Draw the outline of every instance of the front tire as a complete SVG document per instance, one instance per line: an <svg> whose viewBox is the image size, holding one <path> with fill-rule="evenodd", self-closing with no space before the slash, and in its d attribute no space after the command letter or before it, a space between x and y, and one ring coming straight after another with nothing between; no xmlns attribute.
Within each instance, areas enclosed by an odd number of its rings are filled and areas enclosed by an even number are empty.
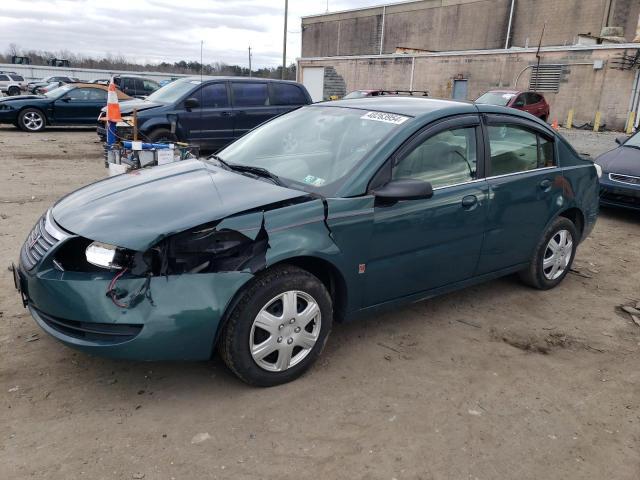
<svg viewBox="0 0 640 480"><path fill-rule="evenodd" d="M19 88L15 86L11 86L13 87L9 87L7 92L9 96L16 96L20 94L20 88Z"/></svg>
<svg viewBox="0 0 640 480"><path fill-rule="evenodd" d="M240 298L223 330L218 346L219 353L227 366L243 381L254 386L267 387L282 384L298 378L314 363L323 349L331 330L333 313L331 297L322 282L308 272L295 266L283 265L267 271L255 278Z"/></svg>
<svg viewBox="0 0 640 480"><path fill-rule="evenodd" d="M37 132L42 130L45 128L46 122L43 112L37 109L32 108L28 108L20 112L18 119L18 125L23 131L30 132Z"/></svg>
<svg viewBox="0 0 640 480"><path fill-rule="evenodd" d="M543 234L540 241L536 247L528 268L519 273L524 283L538 289L545 290L553 288L559 284L569 272L574 259L579 239L579 235L575 226L570 220L564 217L557 217Z"/></svg>
<svg viewBox="0 0 640 480"><path fill-rule="evenodd" d="M159 128L152 131L147 137L148 141L152 143L174 143L178 141L177 136L168 129L163 128Z"/></svg>

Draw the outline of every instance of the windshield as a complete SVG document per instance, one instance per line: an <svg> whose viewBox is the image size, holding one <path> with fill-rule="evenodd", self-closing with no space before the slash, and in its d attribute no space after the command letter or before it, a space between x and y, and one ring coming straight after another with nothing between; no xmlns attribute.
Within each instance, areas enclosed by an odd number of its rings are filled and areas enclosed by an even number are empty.
<svg viewBox="0 0 640 480"><path fill-rule="evenodd" d="M63 85L63 86L56 88L53 89L43 94L49 98L53 98L53 99L61 97L69 91L73 89L75 87L71 85Z"/></svg>
<svg viewBox="0 0 640 480"><path fill-rule="evenodd" d="M488 104L493 105L506 106L511 99L517 95L515 93L501 92L487 92L478 98L475 102L477 103Z"/></svg>
<svg viewBox="0 0 640 480"><path fill-rule="evenodd" d="M184 79L180 79L164 86L155 91L147 97L147 100L160 103L166 103L168 104L173 103L180 99L197 85L201 83L199 80Z"/></svg>
<svg viewBox="0 0 640 480"><path fill-rule="evenodd" d="M369 92L358 90L351 92L343 97L345 99L363 98L369 96Z"/></svg>
<svg viewBox="0 0 640 480"><path fill-rule="evenodd" d="M291 184L305 191L328 194L333 192L350 171L378 144L393 130L411 118L401 115L331 106L308 106L276 118L242 137L219 153L219 157L231 165L242 165L265 168L277 176L286 184Z"/></svg>
<svg viewBox="0 0 640 480"><path fill-rule="evenodd" d="M626 142L625 140L624 146L634 147L636 148L640 148L640 132L639 132L630 137Z"/></svg>

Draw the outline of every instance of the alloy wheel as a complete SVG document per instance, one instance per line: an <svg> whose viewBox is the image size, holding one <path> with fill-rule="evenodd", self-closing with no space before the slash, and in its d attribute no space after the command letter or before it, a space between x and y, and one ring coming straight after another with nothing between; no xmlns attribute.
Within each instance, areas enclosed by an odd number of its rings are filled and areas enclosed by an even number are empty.
<svg viewBox="0 0 640 480"><path fill-rule="evenodd" d="M23 123L25 127L29 130L36 131L42 128L44 121L43 117L39 114L35 112L27 112L23 118Z"/></svg>
<svg viewBox="0 0 640 480"><path fill-rule="evenodd" d="M317 301L310 295L301 291L286 291L271 299L259 312L252 324L249 340L249 346L251 355L256 364L264 370L275 372L284 371L298 364L311 352L319 337L321 326L321 312Z"/></svg>
<svg viewBox="0 0 640 480"><path fill-rule="evenodd" d="M554 280L560 277L568 267L570 263L573 251L573 239L571 233L567 230L562 229L555 233L548 242L543 259L543 274L547 280Z"/></svg>

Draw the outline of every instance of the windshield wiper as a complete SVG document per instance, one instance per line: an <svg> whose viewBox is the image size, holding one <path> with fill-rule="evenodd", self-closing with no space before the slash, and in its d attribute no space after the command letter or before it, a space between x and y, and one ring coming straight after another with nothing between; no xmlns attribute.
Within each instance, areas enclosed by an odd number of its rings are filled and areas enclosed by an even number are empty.
<svg viewBox="0 0 640 480"><path fill-rule="evenodd" d="M251 173L260 176L267 178L271 180L277 185L284 186L284 184L279 177L263 167L249 166L250 165L230 164L227 163L225 164L235 171Z"/></svg>
<svg viewBox="0 0 640 480"><path fill-rule="evenodd" d="M212 155L209 155L208 159L213 159L220 163L225 169L229 170L233 170L233 167L219 156L215 154L210 154Z"/></svg>

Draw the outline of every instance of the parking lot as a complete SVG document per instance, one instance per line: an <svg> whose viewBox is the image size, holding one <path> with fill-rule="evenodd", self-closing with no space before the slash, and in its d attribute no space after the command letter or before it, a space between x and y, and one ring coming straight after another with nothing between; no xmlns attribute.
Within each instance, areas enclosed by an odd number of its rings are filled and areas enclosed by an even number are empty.
<svg viewBox="0 0 640 480"><path fill-rule="evenodd" d="M48 478L129 479L269 478L430 479L605 479L637 479L640 474L640 329L619 306L640 303L640 214L603 209L593 234L580 247L572 271L556 290L534 291L511 276L351 324L336 325L320 362L298 381L270 389L254 389L238 381L217 358L205 363L137 363L96 358L73 351L47 336L21 306L8 266L17 259L19 249L34 222L59 196L106 176L101 147L94 130L53 128L33 135L6 126L0 127L0 354L0 467L2 479ZM616 133L563 132L579 151L596 155L613 147Z"/></svg>

